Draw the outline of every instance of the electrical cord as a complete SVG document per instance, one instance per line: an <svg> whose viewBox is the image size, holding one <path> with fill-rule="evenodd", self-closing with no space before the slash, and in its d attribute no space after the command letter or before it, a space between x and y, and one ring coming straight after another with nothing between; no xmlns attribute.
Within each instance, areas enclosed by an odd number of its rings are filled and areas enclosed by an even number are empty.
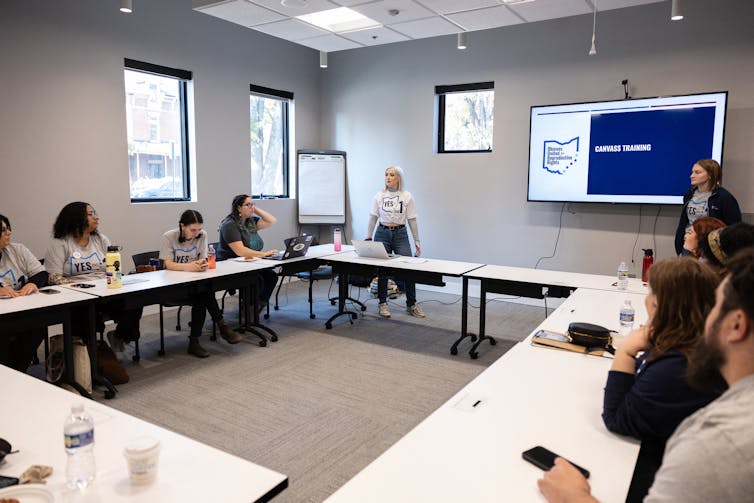
<svg viewBox="0 0 754 503"><path fill-rule="evenodd" d="M539 258L536 263L534 269L537 269L540 262L544 259L549 259L554 258L556 253L562 229L562 220L564 211L566 207L567 202L564 202L561 208L559 219L559 225L555 243L553 251L550 256L544 256Z"/></svg>
<svg viewBox="0 0 754 503"><path fill-rule="evenodd" d="M657 252L656 237L656 228L659 217L662 207L663 206L658 205L657 211L653 225L653 229L652 233L653 239L653 249L656 257Z"/></svg>
<svg viewBox="0 0 754 503"><path fill-rule="evenodd" d="M631 262L633 266L635 263L635 254L641 230L642 209L643 205L641 203L639 206L639 213L638 226L635 240L632 251L631 258Z"/></svg>

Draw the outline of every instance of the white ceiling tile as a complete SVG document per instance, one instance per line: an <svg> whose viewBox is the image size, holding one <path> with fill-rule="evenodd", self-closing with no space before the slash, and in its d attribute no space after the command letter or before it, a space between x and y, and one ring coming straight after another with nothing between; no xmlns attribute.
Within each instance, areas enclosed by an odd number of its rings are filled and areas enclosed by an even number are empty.
<svg viewBox="0 0 754 503"><path fill-rule="evenodd" d="M302 7L287 7L282 5L280 0L249 0L256 4L286 15L286 16L295 17L300 15L332 9L339 7L340 6L328 0L308 0L306 6Z"/></svg>
<svg viewBox="0 0 754 503"><path fill-rule="evenodd" d="M321 51L330 52L361 47L363 47L357 43L334 34L305 39L296 41L299 44L304 45Z"/></svg>
<svg viewBox="0 0 754 503"><path fill-rule="evenodd" d="M351 7L357 5L365 4L374 2L376 0L332 0L333 2L338 4L341 6Z"/></svg>
<svg viewBox="0 0 754 503"><path fill-rule="evenodd" d="M521 23L522 21L514 14L509 10L502 6L488 8L447 15L447 17L460 25L467 31L473 31L493 28Z"/></svg>
<svg viewBox="0 0 754 503"><path fill-rule="evenodd" d="M531 22L558 18L583 14L591 13L592 10L585 0L534 0L536 1L510 5L509 8L513 10L524 18L526 21Z"/></svg>
<svg viewBox="0 0 754 503"><path fill-rule="evenodd" d="M377 28L364 30L342 34L342 36L366 46L378 45L409 40L409 38L388 28L381 27Z"/></svg>
<svg viewBox="0 0 754 503"><path fill-rule="evenodd" d="M389 25L433 16L435 13L421 6L410 0L382 0L375 2L351 7L351 9L356 11L384 25ZM393 16L388 13L392 8L399 11L398 15Z"/></svg>
<svg viewBox="0 0 754 503"><path fill-rule="evenodd" d="M295 41L306 38L310 38L322 35L328 34L328 31L313 26L296 19L287 19L287 20L261 25L253 27L255 30L288 40Z"/></svg>
<svg viewBox="0 0 754 503"><path fill-rule="evenodd" d="M425 38L456 33L462 30L455 25L439 17L434 17L421 20L412 21L391 25L391 28L413 39Z"/></svg>
<svg viewBox="0 0 754 503"><path fill-rule="evenodd" d="M661 1L668 1L666 0L597 0L598 11L615 9L628 7L652 3L657 3ZM668 6L668 11L670 10L670 6Z"/></svg>
<svg viewBox="0 0 754 503"><path fill-rule="evenodd" d="M421 0L422 4L436 12L443 14L459 12L474 9L496 6L501 4L496 0Z"/></svg>
<svg viewBox="0 0 754 503"><path fill-rule="evenodd" d="M280 15L262 7L252 4L245 0L231 0L233 1L197 8L196 10L228 21L248 27L264 23L285 19L285 16Z"/></svg>

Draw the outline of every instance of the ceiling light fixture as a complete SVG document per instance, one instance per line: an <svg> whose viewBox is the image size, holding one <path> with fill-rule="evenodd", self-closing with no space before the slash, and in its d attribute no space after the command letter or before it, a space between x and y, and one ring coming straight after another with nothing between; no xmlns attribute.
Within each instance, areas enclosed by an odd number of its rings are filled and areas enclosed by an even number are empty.
<svg viewBox="0 0 754 503"><path fill-rule="evenodd" d="M468 38L466 32L461 32L457 34L457 49L461 50L465 50L467 47Z"/></svg>
<svg viewBox="0 0 754 503"><path fill-rule="evenodd" d="M127 13L132 13L133 9L132 4L132 0L120 0L120 9L119 7L120 12Z"/></svg>
<svg viewBox="0 0 754 503"><path fill-rule="evenodd" d="M591 47L588 54L589 56L593 56L597 53L595 44L596 30L596 24L597 4L597 0L593 0L593 30L591 42Z"/></svg>
<svg viewBox="0 0 754 503"><path fill-rule="evenodd" d="M343 33L361 30L365 29L381 27L380 23L346 7L341 7L337 8L296 16L297 19L335 33Z"/></svg>
<svg viewBox="0 0 754 503"><path fill-rule="evenodd" d="M282 6L291 8L291 7L295 8L299 8L306 7L309 2L307 1L309 0L281 0L281 4Z"/></svg>
<svg viewBox="0 0 754 503"><path fill-rule="evenodd" d="M671 11L671 21L678 21L684 19L683 9L682 4L682 0L672 0Z"/></svg>
<svg viewBox="0 0 754 503"><path fill-rule="evenodd" d="M319 64L320 68L327 68L328 66L328 61L327 52L323 51L319 51Z"/></svg>

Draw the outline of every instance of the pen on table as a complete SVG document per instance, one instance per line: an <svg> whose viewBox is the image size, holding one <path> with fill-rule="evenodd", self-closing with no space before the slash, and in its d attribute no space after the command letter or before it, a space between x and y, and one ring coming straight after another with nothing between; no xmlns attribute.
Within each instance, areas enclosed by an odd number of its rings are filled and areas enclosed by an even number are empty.
<svg viewBox="0 0 754 503"><path fill-rule="evenodd" d="M481 400L477 400L473 405L472 407L475 407L481 403Z"/></svg>

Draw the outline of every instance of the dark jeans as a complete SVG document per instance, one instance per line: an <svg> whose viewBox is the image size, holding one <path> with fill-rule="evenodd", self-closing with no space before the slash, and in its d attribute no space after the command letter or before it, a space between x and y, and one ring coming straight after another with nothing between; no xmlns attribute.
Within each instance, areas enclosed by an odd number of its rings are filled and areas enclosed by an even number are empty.
<svg viewBox="0 0 754 503"><path fill-rule="evenodd" d="M21 372L26 372L40 344L47 335L47 327L41 327L17 332L3 333L0 337L0 364L10 367Z"/></svg>
<svg viewBox="0 0 754 503"><path fill-rule="evenodd" d="M394 253L404 256L413 256L406 227L391 229L378 225L374 237L374 241L382 242L388 253ZM416 303L415 282L405 281L406 306L410 307ZM387 277L378 276L378 296L380 304L386 302L387 298Z"/></svg>
<svg viewBox="0 0 754 503"><path fill-rule="evenodd" d="M257 290L259 302L263 305L267 305L277 283L278 277L277 273L270 269L258 270L258 285Z"/></svg>
<svg viewBox="0 0 754 503"><path fill-rule="evenodd" d="M223 321L223 315L215 297L214 292L206 292L192 297L190 301L192 307L191 314L191 328L190 337L200 337L201 335L206 318L206 313L209 312L212 320L216 323Z"/></svg>

